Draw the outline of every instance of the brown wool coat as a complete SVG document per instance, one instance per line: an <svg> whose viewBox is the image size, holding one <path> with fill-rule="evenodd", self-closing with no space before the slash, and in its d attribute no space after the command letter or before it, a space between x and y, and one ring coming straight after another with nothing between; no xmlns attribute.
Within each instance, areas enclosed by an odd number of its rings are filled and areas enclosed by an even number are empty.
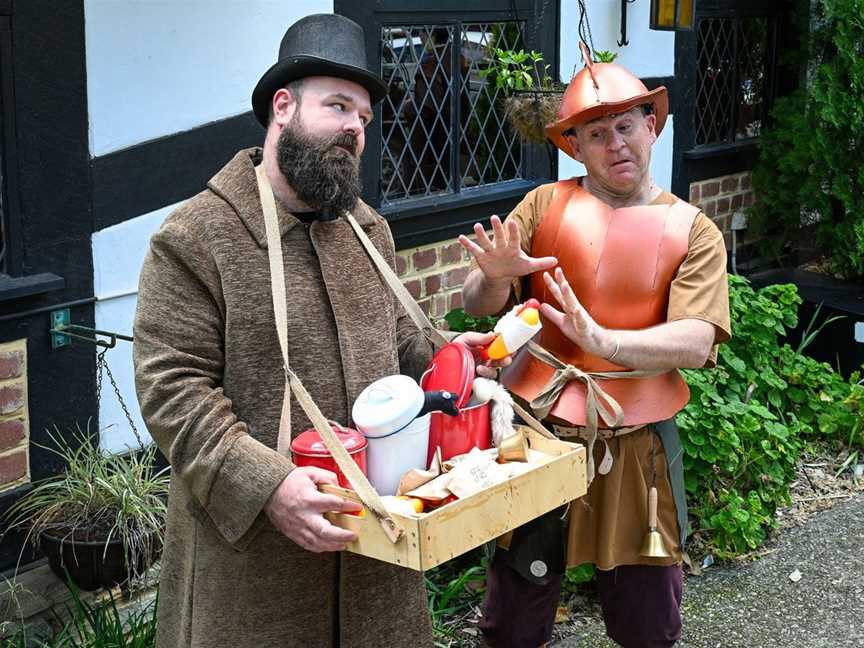
<svg viewBox="0 0 864 648"><path fill-rule="evenodd" d="M275 530L261 511L269 495L294 466L275 450L283 386L282 362L274 324L263 219L253 171L261 150L240 151L208 184L208 188L175 211L154 236L142 271L134 332L134 355L138 396L147 427L173 466L165 549L162 562L157 648L194 647L264 648L274 646L413 647L433 644L421 574L351 554L315 554L304 550ZM305 224L280 209L289 317L289 362L327 417L348 424L351 404L365 385L382 376L400 372L417 376L432 352L374 269L346 220ZM395 255L390 229L379 215L362 203L353 214L392 267ZM294 399L292 409L293 435L312 426Z"/></svg>

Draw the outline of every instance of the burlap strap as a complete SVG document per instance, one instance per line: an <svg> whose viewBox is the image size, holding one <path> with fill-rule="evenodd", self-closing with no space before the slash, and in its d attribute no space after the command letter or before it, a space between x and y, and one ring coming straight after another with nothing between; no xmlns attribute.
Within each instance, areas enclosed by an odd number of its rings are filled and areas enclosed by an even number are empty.
<svg viewBox="0 0 864 648"><path fill-rule="evenodd" d="M448 342L448 336L455 337L453 332L437 330L413 298L386 261L350 213L345 213L346 218L363 246L385 281L394 293L414 323L418 328L434 346L439 347Z"/></svg>
<svg viewBox="0 0 864 648"><path fill-rule="evenodd" d="M548 431L542 423L530 413L519 405L519 403L514 400L513 404L514 410L523 420L527 425L540 434L545 437L553 440L557 440L556 435Z"/></svg>
<svg viewBox="0 0 864 648"><path fill-rule="evenodd" d="M555 369L553 376L544 388L530 403L531 408L541 420L548 415L563 390L570 381L577 380L584 382L586 389L586 434L584 439L587 444L587 480L589 484L593 481L595 470L593 458L593 449L598 437L599 419L609 428L617 428L622 426L624 418L622 409L619 403L599 386L597 379L609 380L641 378L659 375L666 372L659 370L645 370L602 372L586 372L572 365L564 363L541 346L533 342L529 342L527 348L532 355Z"/></svg>
<svg viewBox="0 0 864 648"><path fill-rule="evenodd" d="M283 358L286 382L278 436L277 451L288 456L291 439L290 414L290 395L292 391L339 467L365 506L376 516L389 539L395 543L404 534L404 530L395 522L385 508L379 496L355 462L350 457L342 444L336 437L330 425L289 365L287 334L287 304L281 238L273 193L262 162L256 169L256 175L265 223L271 281L271 289L278 339Z"/></svg>

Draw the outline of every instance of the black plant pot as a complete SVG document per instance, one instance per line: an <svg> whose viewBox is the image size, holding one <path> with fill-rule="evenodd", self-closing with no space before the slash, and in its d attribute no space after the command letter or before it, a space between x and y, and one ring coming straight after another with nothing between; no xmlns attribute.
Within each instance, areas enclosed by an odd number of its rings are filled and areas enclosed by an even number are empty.
<svg viewBox="0 0 864 648"><path fill-rule="evenodd" d="M48 560L52 571L64 581L68 578L80 589L86 591L94 591L102 587L109 589L117 585L127 582L131 571L125 558L123 545L120 539L111 540L107 544L103 541L79 541L58 538L43 532L40 539L40 545ZM148 567L146 555L138 558L137 572L141 573Z"/></svg>

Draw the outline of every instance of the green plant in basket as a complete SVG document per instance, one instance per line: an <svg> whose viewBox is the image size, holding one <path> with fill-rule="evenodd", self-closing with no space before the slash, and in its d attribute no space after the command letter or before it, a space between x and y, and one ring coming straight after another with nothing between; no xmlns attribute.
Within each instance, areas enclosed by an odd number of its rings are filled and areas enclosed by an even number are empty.
<svg viewBox="0 0 864 648"><path fill-rule="evenodd" d="M480 72L481 77L492 80L497 88L503 89L509 94L515 91L535 89L551 89L554 81L548 74L549 64L542 65L543 57L542 53L533 50L528 52L521 50L506 50L499 48L495 48L490 66Z"/></svg>
<svg viewBox="0 0 864 648"><path fill-rule="evenodd" d="M7 515L11 525L27 529L27 539L47 552L52 566L60 575L67 573L76 581L76 568L81 568L87 553L106 559L111 551L119 556L125 571L122 575L136 577L148 568L161 550L169 482L168 469L154 470L156 448L153 443L137 452L113 454L100 448L97 436L77 426L65 437L56 430L47 432L52 445L39 446L57 456L66 466L65 471L40 481L8 510ZM91 589L126 580L109 573L102 579L84 573L82 582L76 582L82 589ZM48 546L60 545L60 553L55 558Z"/></svg>
<svg viewBox="0 0 864 648"><path fill-rule="evenodd" d="M606 50L594 51L594 58L596 62L601 63L613 63L619 54Z"/></svg>
<svg viewBox="0 0 864 648"><path fill-rule="evenodd" d="M537 51L507 50L496 48L488 68L481 71L481 75L505 93L505 114L508 120L525 140L536 143L546 143L545 126L556 118L564 88L563 84L558 83L548 73L550 65L543 63L543 54Z"/></svg>

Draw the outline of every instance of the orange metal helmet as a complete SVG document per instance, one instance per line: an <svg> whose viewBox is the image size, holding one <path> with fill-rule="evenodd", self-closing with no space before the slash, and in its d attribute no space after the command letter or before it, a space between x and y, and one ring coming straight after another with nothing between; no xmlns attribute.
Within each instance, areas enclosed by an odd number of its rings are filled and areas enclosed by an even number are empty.
<svg viewBox="0 0 864 648"><path fill-rule="evenodd" d="M570 82L563 96L557 121L546 126L546 134L555 145L569 156L573 157L572 149L563 133L570 128L607 115L622 113L642 104L653 104L656 121L655 131L658 136L665 125L668 114L668 94L664 85L650 92L641 80L623 67L610 63L593 63L583 42L579 42L586 65Z"/></svg>

